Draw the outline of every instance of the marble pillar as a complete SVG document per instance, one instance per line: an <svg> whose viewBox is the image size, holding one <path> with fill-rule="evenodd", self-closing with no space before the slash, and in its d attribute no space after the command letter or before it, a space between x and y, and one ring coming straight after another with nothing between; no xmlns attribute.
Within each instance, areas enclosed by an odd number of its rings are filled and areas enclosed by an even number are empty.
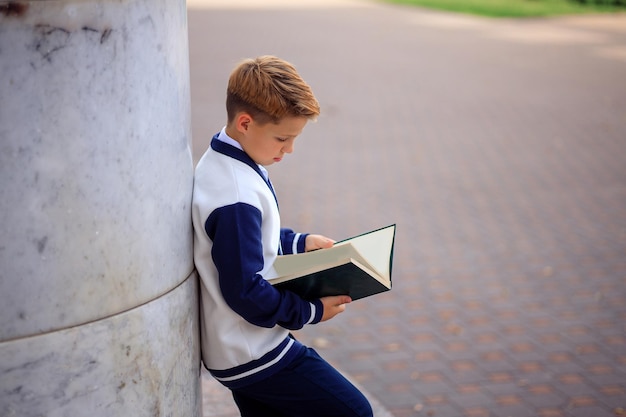
<svg viewBox="0 0 626 417"><path fill-rule="evenodd" d="M0 1L0 416L195 416L200 414L199 350L196 276L193 268L190 211L193 170L190 147L189 75L185 0L64 0Z"/></svg>

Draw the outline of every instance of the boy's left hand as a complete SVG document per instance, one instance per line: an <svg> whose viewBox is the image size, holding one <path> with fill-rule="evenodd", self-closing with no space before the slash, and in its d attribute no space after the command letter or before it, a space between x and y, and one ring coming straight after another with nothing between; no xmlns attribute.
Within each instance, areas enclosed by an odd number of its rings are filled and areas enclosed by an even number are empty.
<svg viewBox="0 0 626 417"><path fill-rule="evenodd" d="M332 247L335 241L327 237L320 235L313 234L309 234L306 238L305 245L305 251L311 251L319 249L329 248Z"/></svg>

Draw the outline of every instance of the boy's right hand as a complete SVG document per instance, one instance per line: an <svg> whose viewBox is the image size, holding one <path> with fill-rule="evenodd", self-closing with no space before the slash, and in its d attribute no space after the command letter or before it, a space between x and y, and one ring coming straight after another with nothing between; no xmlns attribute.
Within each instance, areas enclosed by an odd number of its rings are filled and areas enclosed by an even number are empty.
<svg viewBox="0 0 626 417"><path fill-rule="evenodd" d="M324 309L321 321L320 322L326 321L332 318L338 314L344 311L348 303L352 302L352 300L349 296L345 295L341 295L337 296L331 296L319 298L322 303Z"/></svg>

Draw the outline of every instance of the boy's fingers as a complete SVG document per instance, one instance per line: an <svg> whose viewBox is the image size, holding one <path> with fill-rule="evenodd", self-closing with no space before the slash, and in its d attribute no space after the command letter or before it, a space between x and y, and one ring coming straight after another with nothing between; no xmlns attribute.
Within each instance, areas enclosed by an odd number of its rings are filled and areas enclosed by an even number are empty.
<svg viewBox="0 0 626 417"><path fill-rule="evenodd" d="M338 296L337 305L341 305L350 303L353 300L348 296Z"/></svg>
<svg viewBox="0 0 626 417"><path fill-rule="evenodd" d="M326 238L325 239L322 243L322 247L325 248L329 248L333 246L334 245L334 241L332 239Z"/></svg>

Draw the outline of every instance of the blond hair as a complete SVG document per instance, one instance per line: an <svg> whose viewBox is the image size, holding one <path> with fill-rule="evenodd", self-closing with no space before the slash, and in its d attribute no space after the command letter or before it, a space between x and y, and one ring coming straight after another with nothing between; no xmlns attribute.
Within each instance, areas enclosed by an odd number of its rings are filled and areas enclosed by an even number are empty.
<svg viewBox="0 0 626 417"><path fill-rule="evenodd" d="M277 123L285 117L305 117L309 119L314 119L320 114L320 107L310 87L300 76L293 65L283 60L273 56L261 56L256 58L243 60L231 73L228 84L226 105L229 124L233 119L236 113L243 111L248 113L258 122L262 124L269 122Z"/></svg>

